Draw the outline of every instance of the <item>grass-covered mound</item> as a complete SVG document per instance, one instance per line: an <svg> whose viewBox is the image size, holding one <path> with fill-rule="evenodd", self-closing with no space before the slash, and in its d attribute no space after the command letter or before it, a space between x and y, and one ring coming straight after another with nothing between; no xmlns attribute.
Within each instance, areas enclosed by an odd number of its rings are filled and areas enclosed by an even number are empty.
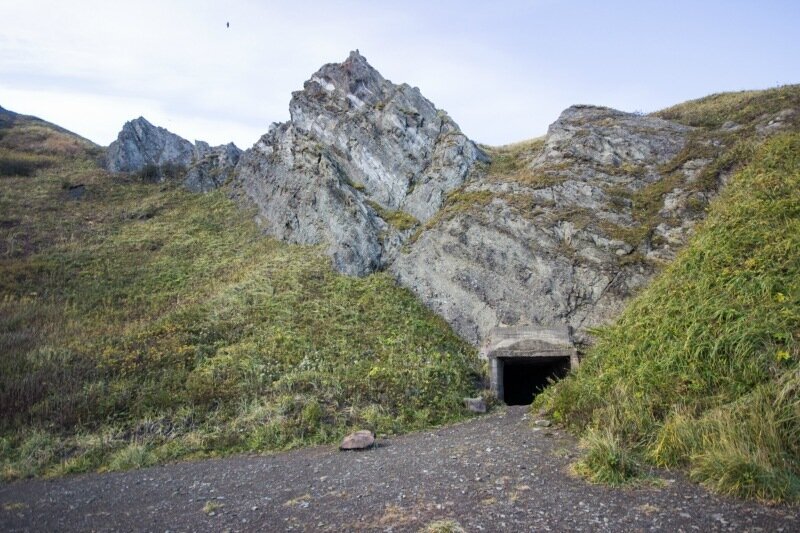
<svg viewBox="0 0 800 533"><path fill-rule="evenodd" d="M455 336L448 326L384 273L357 280L334 273L321 249L286 245L260 236L252 214L236 207L221 191L197 196L173 186L111 176L99 169L92 154L49 157L47 166L0 177L0 464L4 478L140 466L174 458L253 450L266 451L334 441L351 428L366 427L382 433L402 432L463 418L462 396L475 394L475 380L482 370L474 350ZM19 147L18 136L5 132L17 145L4 147L10 160L40 157Z"/></svg>
<svg viewBox="0 0 800 533"><path fill-rule="evenodd" d="M576 470L598 481L621 482L636 476L641 461L668 467L687 466L692 478L720 492L775 501L800 500L800 258L800 134L788 133L770 139L748 156L749 165L737 174L710 209L708 217L687 248L625 311L617 323L598 332L599 339L577 372L539 396L536 405L548 408L555 418L584 433L588 452Z"/></svg>

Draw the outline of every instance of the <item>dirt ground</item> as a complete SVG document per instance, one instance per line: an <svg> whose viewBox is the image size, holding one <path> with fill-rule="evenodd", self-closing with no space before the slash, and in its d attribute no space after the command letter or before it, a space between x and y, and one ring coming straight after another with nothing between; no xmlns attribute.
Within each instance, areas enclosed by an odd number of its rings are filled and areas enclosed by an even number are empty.
<svg viewBox="0 0 800 533"><path fill-rule="evenodd" d="M417 531L437 521L450 520L468 532L579 531L768 531L800 531L800 508L771 506L714 496L675 472L658 472L659 482L635 488L615 489L589 484L569 474L569 464L577 454L576 440L560 430L532 427L524 407L508 407L464 423L425 432L378 440L378 447L364 452L340 452L333 447L318 447L266 456L251 455L173 464L122 473L81 475L51 480L29 480L0 484L0 531L10 531Z"/></svg>

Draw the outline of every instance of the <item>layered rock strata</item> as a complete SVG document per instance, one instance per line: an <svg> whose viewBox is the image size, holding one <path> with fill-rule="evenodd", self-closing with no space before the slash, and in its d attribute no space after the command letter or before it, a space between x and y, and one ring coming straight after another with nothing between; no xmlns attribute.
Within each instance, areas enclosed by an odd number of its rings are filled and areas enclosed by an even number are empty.
<svg viewBox="0 0 800 533"><path fill-rule="evenodd" d="M244 153L236 170L235 185L241 196L257 205L265 232L288 242L304 244L325 244L336 269L346 274L360 276L382 268L391 261L417 224L426 222L439 210L448 192L462 185L478 162L487 160L481 150L463 134L453 120L421 95L419 90L404 84L396 85L387 80L356 51L343 63L325 65L306 82L302 91L294 92L290 104L291 121L274 125L252 148Z"/></svg>
<svg viewBox="0 0 800 533"><path fill-rule="evenodd" d="M195 192L203 192L216 188L230 178L242 152L233 143L212 147L202 141L198 141L194 144L167 130L153 125L142 116L126 123L121 130L116 141L109 146L106 153L106 169L112 172L138 172L150 166L160 168L169 167L185 169L184 183L186 187Z"/></svg>
<svg viewBox="0 0 800 533"><path fill-rule="evenodd" d="M460 335L476 344L482 342L493 328L500 325L571 325L579 342L586 342L586 329L604 323L618 313L628 297L652 277L658 260L669 258L686 237L678 230L673 241L653 239L654 220L643 220L635 204L649 189L667 186L667 197L675 200L670 212L655 216L666 234L701 217L702 210L675 216L688 202L680 187L682 179L665 184L667 176L661 167L676 157L686 145L691 129L665 120L596 107L578 106L567 109L552 126L543 141L532 144L526 153L516 153L516 161L523 161L521 168L489 175L469 182L439 216L390 267L400 283L412 289L428 306L447 320ZM708 161L693 161L685 166L696 170ZM498 149L494 155L498 162L509 155Z"/></svg>

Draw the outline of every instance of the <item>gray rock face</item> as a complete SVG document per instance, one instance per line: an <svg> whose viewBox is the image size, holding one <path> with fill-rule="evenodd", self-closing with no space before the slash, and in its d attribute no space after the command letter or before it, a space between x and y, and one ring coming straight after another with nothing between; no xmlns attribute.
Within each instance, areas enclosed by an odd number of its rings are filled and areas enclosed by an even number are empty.
<svg viewBox="0 0 800 533"><path fill-rule="evenodd" d="M232 176L233 169L238 162L241 151L232 143L215 147L211 147L203 141L198 141L194 144L163 128L154 126L141 116L125 124L114 142L109 146L106 156L106 169L112 172L137 172L150 165L161 167L169 165L188 169L184 183L186 187L195 192L206 192L219 186Z"/></svg>
<svg viewBox="0 0 800 533"><path fill-rule="evenodd" d="M669 160L678 153L685 143L688 128L659 118L637 115L602 107L578 105L566 109L548 131L542 152L535 162L536 166L566 162L570 164L576 163L581 167L619 167L623 165L643 165L651 167Z"/></svg>
<svg viewBox="0 0 800 533"><path fill-rule="evenodd" d="M567 109L550 128L544 142L525 155L526 167L514 174L484 177L470 181L459 195L462 202L445 207L436 224L419 236L406 253L400 254L390 267L400 283L412 289L429 307L447 320L462 337L479 344L495 326L514 325L573 326L577 342L587 342L586 329L604 323L621 311L624 301L654 275L658 260L670 258L675 245L682 244L688 232L681 229L703 215L685 208L693 194L676 186L665 199L662 212L645 221L636 206L667 177L660 167L677 157L686 143L690 128L656 118L635 115L604 108L580 106ZM669 175L679 185L708 161L693 161L683 178L680 169ZM656 224L674 237L674 241L653 239Z"/></svg>
<svg viewBox="0 0 800 533"><path fill-rule="evenodd" d="M194 158L185 178L184 183L189 190L196 192L207 192L221 186L232 177L234 169L240 158L242 151L232 143L213 147L202 141L196 141Z"/></svg>
<svg viewBox="0 0 800 533"><path fill-rule="evenodd" d="M372 432L368 430L359 430L344 437L340 445L340 450L344 451L357 450L364 450L373 447L375 443L375 438Z"/></svg>
<svg viewBox="0 0 800 533"><path fill-rule="evenodd" d="M133 172L141 170L148 165L158 165L173 164L183 166L187 166L193 161L195 150L192 143L162 128L154 126L142 117L125 123L117 138L108 148L106 165L108 170L112 172Z"/></svg>
<svg viewBox="0 0 800 533"><path fill-rule="evenodd" d="M307 244L326 243L336 269L349 275L363 275L386 266L409 235L413 219L423 222L429 220L441 206L447 193L463 184L476 162L487 160L485 155L463 134L449 117L421 95L418 89L405 85L396 85L383 78L358 52L353 52L344 63L325 65L306 82L303 90L294 93L290 105L291 121L276 125L243 155L235 175L236 189L258 206L266 232L289 242Z"/></svg>

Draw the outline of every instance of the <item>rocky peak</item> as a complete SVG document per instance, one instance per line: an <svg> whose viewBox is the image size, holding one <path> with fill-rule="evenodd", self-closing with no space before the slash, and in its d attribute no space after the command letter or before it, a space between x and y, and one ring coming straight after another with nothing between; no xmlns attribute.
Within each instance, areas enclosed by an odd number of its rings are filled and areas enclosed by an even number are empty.
<svg viewBox="0 0 800 533"><path fill-rule="evenodd" d="M544 147L539 157L535 160L534 165L542 165L558 163L568 160L616 168L624 164L633 165L646 165L662 161L675 156L685 143L685 138L690 128L655 117L623 112L605 107L577 105L566 109L548 129Z"/></svg>
<svg viewBox="0 0 800 533"><path fill-rule="evenodd" d="M182 166L188 166L194 158L194 147L192 143L174 134L163 128L155 126L141 116L139 118L126 122L118 135L117 140L110 145L107 152L107 170L114 172L132 172L139 171L149 165L161 166L167 164L172 164Z"/></svg>
<svg viewBox="0 0 800 533"><path fill-rule="evenodd" d="M487 158L459 129L449 117L421 95L420 91L405 84L397 85L387 80L356 50L342 63L324 65L305 82L303 90L293 93L290 105L291 121L274 126L252 149L246 152L236 172L239 188L259 207L265 230L276 237L292 242L311 244L325 243L337 269L348 274L362 275L384 266L409 236L412 225L429 220L440 208L447 193L462 184L476 163Z"/></svg>
<svg viewBox="0 0 800 533"><path fill-rule="evenodd" d="M384 98L388 83L378 71L372 67L358 51L353 51L343 63L333 63L324 65L305 83L303 91L293 92L293 99L290 105L290 112L294 112L295 104L300 105L308 101L316 101L322 106L334 104L337 108L346 107L348 101L352 107L374 106Z"/></svg>
<svg viewBox="0 0 800 533"><path fill-rule="evenodd" d="M116 139L109 147L106 156L106 168L112 172L138 172L151 165L158 167L172 166L187 169L184 184L189 189L198 192L204 192L219 186L230 177L242 151L232 144L213 147L203 141L191 142L161 127L155 126L142 117L126 122Z"/></svg>

